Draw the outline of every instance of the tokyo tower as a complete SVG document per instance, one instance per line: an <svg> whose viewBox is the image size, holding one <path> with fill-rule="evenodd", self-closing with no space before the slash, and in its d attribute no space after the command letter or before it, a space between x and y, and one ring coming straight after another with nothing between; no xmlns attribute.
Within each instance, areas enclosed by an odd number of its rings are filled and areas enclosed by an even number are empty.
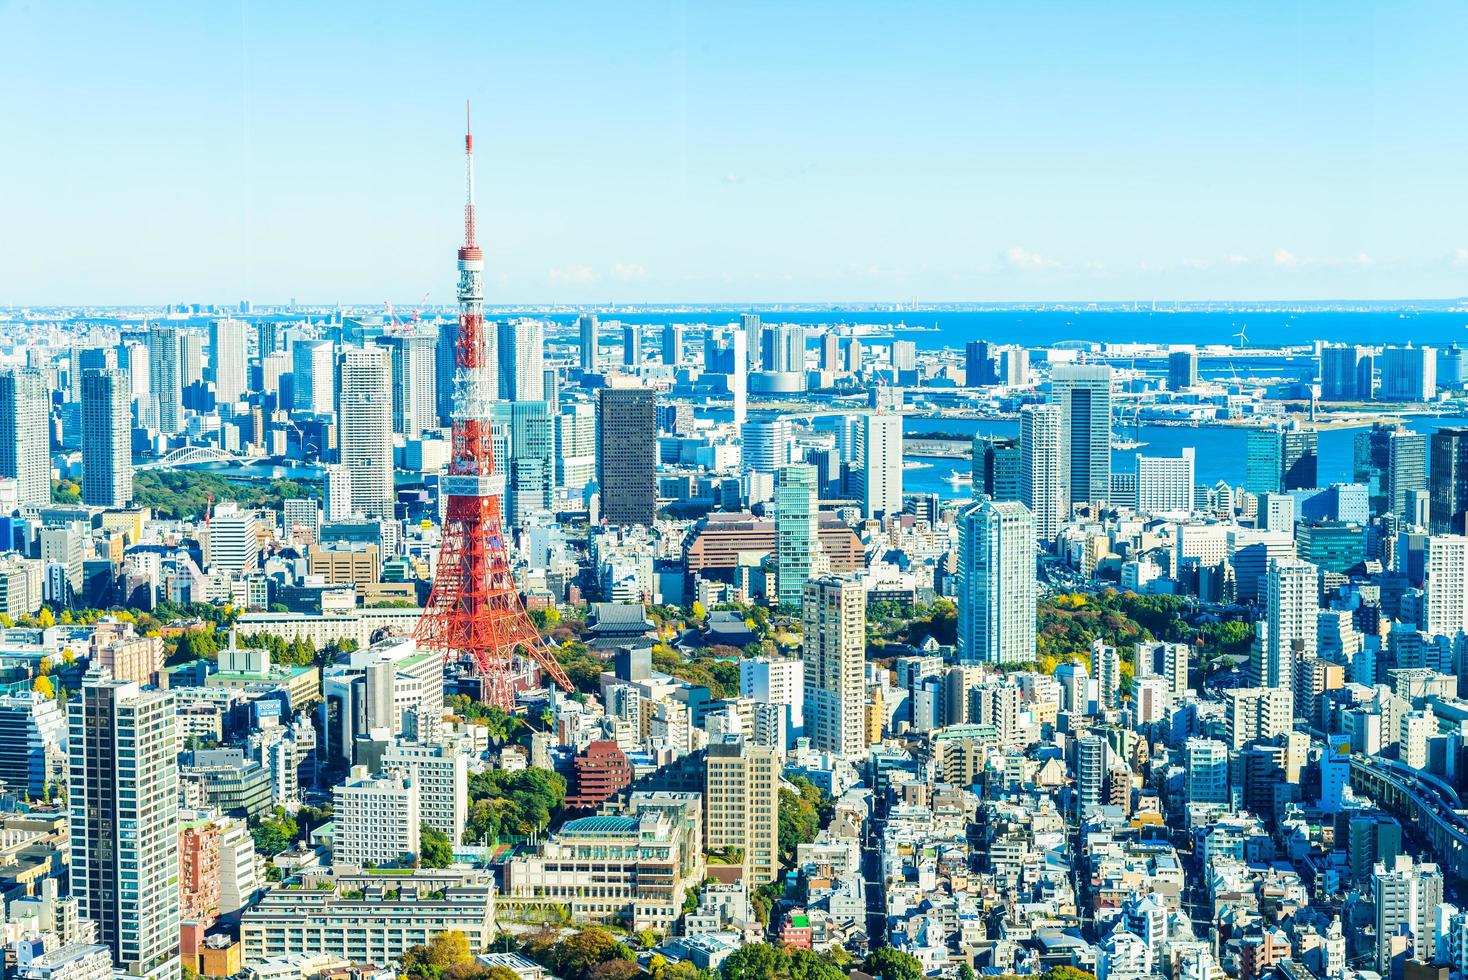
<svg viewBox="0 0 1468 980"><path fill-rule="evenodd" d="M452 430L452 457L448 474L440 480L440 490L447 498L436 578L414 636L421 648L438 651L446 657L471 659L484 681L486 701L509 712L515 708L517 658L527 658L568 691L573 689L564 671L550 653L524 608L509 567L501 517L505 479L496 470L490 408L495 396L489 340L482 317L484 256L476 241L473 145L466 109L466 202L464 212L464 243L458 250L458 291L459 311Z"/></svg>

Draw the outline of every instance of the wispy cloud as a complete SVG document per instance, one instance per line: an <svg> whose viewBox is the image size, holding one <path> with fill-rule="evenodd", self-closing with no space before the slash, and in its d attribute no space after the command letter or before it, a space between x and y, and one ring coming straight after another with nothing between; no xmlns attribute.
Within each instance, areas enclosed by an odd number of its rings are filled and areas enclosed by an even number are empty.
<svg viewBox="0 0 1468 980"><path fill-rule="evenodd" d="M1370 266L1375 264L1374 258L1365 252L1359 252L1354 259L1354 263L1359 266L1364 267Z"/></svg>
<svg viewBox="0 0 1468 980"><path fill-rule="evenodd" d="M1275 248L1273 255L1273 262L1277 267L1286 268L1291 268L1299 265L1299 260L1297 256L1283 247Z"/></svg>
<svg viewBox="0 0 1468 980"><path fill-rule="evenodd" d="M611 273L614 278L623 281L641 280L647 278L647 269L639 263L623 262L617 262L613 264Z"/></svg>
<svg viewBox="0 0 1468 980"><path fill-rule="evenodd" d="M1456 249L1452 258L1452 264L1456 266L1468 266L1468 248L1461 247Z"/></svg>
<svg viewBox="0 0 1468 980"><path fill-rule="evenodd" d="M577 265L570 265L551 269L549 273L549 278L552 283L564 285L587 285L599 281L600 275L593 269L587 266Z"/></svg>
<svg viewBox="0 0 1468 980"><path fill-rule="evenodd" d="M1020 246L1011 246L1006 253L1007 260L1013 267L1034 270L1057 267L1059 263Z"/></svg>
<svg viewBox="0 0 1468 980"><path fill-rule="evenodd" d="M1240 254L1230 254L1223 257L1223 263L1230 265L1243 265L1250 261L1247 256Z"/></svg>

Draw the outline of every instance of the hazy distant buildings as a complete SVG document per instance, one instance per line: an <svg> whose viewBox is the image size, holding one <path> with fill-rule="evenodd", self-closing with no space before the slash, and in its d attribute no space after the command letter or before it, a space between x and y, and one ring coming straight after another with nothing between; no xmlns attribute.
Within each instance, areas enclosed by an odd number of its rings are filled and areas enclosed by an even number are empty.
<svg viewBox="0 0 1468 980"><path fill-rule="evenodd" d="M597 426L597 466L602 518L610 524L623 525L640 524L650 526L654 520L656 508L654 471L656 455L656 407L652 390L623 383L601 389L598 393Z"/></svg>
<svg viewBox="0 0 1468 980"><path fill-rule="evenodd" d="M391 384L392 374L388 350L376 346L344 348L339 357L338 372L340 380L337 401L338 444L341 464L350 475L352 509L368 516L391 519L394 515L394 500L391 411L392 403Z"/></svg>
<svg viewBox="0 0 1468 980"><path fill-rule="evenodd" d="M1110 493L1111 457L1111 393L1112 371L1108 365L1057 365L1052 374L1052 399L1061 408L1066 448L1068 503L1106 501Z"/></svg>
<svg viewBox="0 0 1468 980"><path fill-rule="evenodd" d="M49 504L51 496L50 423L50 396L45 372L34 368L11 368L0 372L0 477L16 480L18 500L20 507L39 507Z"/></svg>
<svg viewBox="0 0 1468 980"><path fill-rule="evenodd" d="M957 655L962 663L1017 664L1035 659L1036 625L1036 538L1033 518L1026 506L1018 501L983 501L967 508L959 518Z"/></svg>
<svg viewBox="0 0 1468 980"><path fill-rule="evenodd" d="M131 419L129 381L125 373L115 368L84 372L82 380L82 451L83 463L82 500L91 506L124 507L131 503L133 478L131 451Z"/></svg>

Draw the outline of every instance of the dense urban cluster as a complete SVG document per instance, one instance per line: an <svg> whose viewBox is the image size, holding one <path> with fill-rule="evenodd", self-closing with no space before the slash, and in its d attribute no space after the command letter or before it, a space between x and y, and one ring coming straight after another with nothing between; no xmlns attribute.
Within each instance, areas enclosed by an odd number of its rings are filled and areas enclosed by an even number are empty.
<svg viewBox="0 0 1468 980"><path fill-rule="evenodd" d="M8 321L0 381L0 774L5 832L0 861L7 965L26 980L91 980L105 976L521 978L976 977L1391 980L1468 969L1468 912L1451 903L1468 863L1461 662L1468 645L1468 431L1443 422L1468 380L1468 352L1414 346L1266 351L1100 344L931 350L877 328L701 318L654 327L581 315L506 318L494 325L493 440L513 582L565 685L526 655L512 659L513 705L496 704L481 668L416 642L438 561L453 440L456 319L340 311L250 310L36 311ZM1204 483L1195 468L1212 431L1247 430L1236 479ZM1127 427L1143 421L1194 424L1199 449L1154 458ZM903 492L914 449L956 464L949 493ZM1321 485L1320 435L1352 426L1351 480ZM954 421L1018 420L1017 437L952 435ZM1240 382L1234 362L1252 358L1281 375Z"/></svg>

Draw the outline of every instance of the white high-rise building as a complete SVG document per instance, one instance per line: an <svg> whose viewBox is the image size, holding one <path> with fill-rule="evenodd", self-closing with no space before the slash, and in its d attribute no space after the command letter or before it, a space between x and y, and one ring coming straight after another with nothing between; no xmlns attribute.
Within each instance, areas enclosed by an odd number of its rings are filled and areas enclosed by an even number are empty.
<svg viewBox="0 0 1468 980"><path fill-rule="evenodd" d="M387 346L391 356L392 397L391 406L393 431L409 439L420 438L424 431L438 428L437 357L437 339L434 335L415 331L384 338L382 342Z"/></svg>
<svg viewBox="0 0 1468 980"><path fill-rule="evenodd" d="M867 519L901 514L903 503L903 442L902 415L894 414L868 414L861 416L859 457L862 489L863 515Z"/></svg>
<svg viewBox="0 0 1468 980"><path fill-rule="evenodd" d="M182 430L184 423L184 411L182 401L182 346L179 329L169 326L153 326L148 335L150 399L159 431L165 434L173 434Z"/></svg>
<svg viewBox="0 0 1468 980"><path fill-rule="evenodd" d="M221 406L234 404L244 398L248 391L248 324L240 320L230 318L212 321L210 332L210 360L214 379L216 403Z"/></svg>
<svg viewBox="0 0 1468 980"><path fill-rule="evenodd" d="M742 427L747 420L747 407L749 363L747 349L748 337L745 331L741 329L733 331L731 338L732 371L729 375L728 385L731 391L733 416L733 425Z"/></svg>
<svg viewBox="0 0 1468 980"><path fill-rule="evenodd" d="M782 747L789 748L804 732L805 722L804 713L804 679L805 663L801 660L763 657L744 659L740 663L740 695L758 702L773 705L781 709L784 716L785 741Z"/></svg>
<svg viewBox="0 0 1468 980"><path fill-rule="evenodd" d="M180 973L178 790L176 711L170 692L142 689L137 683L116 681L104 671L85 678L80 697L69 702L69 748L70 888L82 915L95 924L97 941L110 947L117 967L129 976L175 980Z"/></svg>
<svg viewBox="0 0 1468 980"><path fill-rule="evenodd" d="M131 440L132 431L129 383L125 372L115 369L87 370L82 377L82 451L83 465L82 498L88 505L106 507L125 507L131 502L133 487Z"/></svg>
<svg viewBox="0 0 1468 980"><path fill-rule="evenodd" d="M865 588L856 578L828 575L805 583L802 607L806 732L814 748L850 757L866 751L864 678L866 633Z"/></svg>
<svg viewBox="0 0 1468 980"><path fill-rule="evenodd" d="M496 330L497 338L499 393L501 399L512 401L545 401L543 357L544 342L544 328L541 321L529 319L499 322Z"/></svg>
<svg viewBox="0 0 1468 980"><path fill-rule="evenodd" d="M259 543L256 531L256 522L253 512L242 510L234 503L226 503L218 506L211 517L208 528L208 550L210 571L222 570L240 574L255 571L258 567Z"/></svg>
<svg viewBox="0 0 1468 980"><path fill-rule="evenodd" d="M321 524L321 511L318 501L312 498L288 498L283 500L282 514L283 532L287 540L294 539L303 544L318 543Z"/></svg>
<svg viewBox="0 0 1468 980"><path fill-rule="evenodd" d="M596 477L596 431L595 402L579 402L564 406L555 419L556 440L555 463L555 484L565 492L580 494Z"/></svg>
<svg viewBox="0 0 1468 980"><path fill-rule="evenodd" d="M1468 535L1436 535L1427 538L1425 544L1425 575L1426 621L1424 627L1428 634L1455 637L1468 627Z"/></svg>
<svg viewBox="0 0 1468 980"><path fill-rule="evenodd" d="M741 426L742 464L744 471L774 474L779 468L789 464L794 435L793 424L785 419L756 419L745 423Z"/></svg>
<svg viewBox="0 0 1468 980"><path fill-rule="evenodd" d="M389 865L417 857L420 851L420 822L422 818L417 785L409 778L394 776L370 776L364 766L353 768L350 779L334 787L334 829L332 859L335 866Z"/></svg>
<svg viewBox="0 0 1468 980"><path fill-rule="evenodd" d="M1069 498L1065 482L1065 445L1061 411L1057 405L1030 405L1021 409L1020 450L1020 498L1033 514L1036 538L1048 546L1053 543L1069 511Z"/></svg>
<svg viewBox="0 0 1468 980"><path fill-rule="evenodd" d="M1141 513L1156 514L1193 511L1195 483L1194 448L1184 447L1179 457L1151 457L1139 455L1137 459L1137 510Z"/></svg>
<svg viewBox="0 0 1468 980"><path fill-rule="evenodd" d="M408 776L417 787L420 816L423 822L445 834L455 844L461 841L467 818L468 792L468 757L449 744L423 744L399 740L384 752L382 764L383 771Z"/></svg>
<svg viewBox="0 0 1468 980"><path fill-rule="evenodd" d="M354 513L352 490L352 474L345 465L335 464L325 467L324 492L324 518L326 522L334 522L344 520Z"/></svg>
<svg viewBox="0 0 1468 980"><path fill-rule="evenodd" d="M1265 591L1266 618L1258 624L1263 634L1261 646L1263 663L1257 679L1260 686L1293 690L1296 651L1311 656L1317 649L1319 601L1319 574L1316 566L1298 559L1272 559L1266 578Z"/></svg>
<svg viewBox="0 0 1468 980"><path fill-rule="evenodd" d="M341 463L351 474L351 497L353 509L369 516L390 519L394 516L393 450L391 416L391 369L387 350L373 347L343 349L339 359L339 388L337 396L338 445Z"/></svg>
<svg viewBox="0 0 1468 980"><path fill-rule="evenodd" d="M1404 934L1409 936L1410 957L1427 964L1434 961L1436 930L1435 913L1443 898L1443 876L1437 864L1415 862L1409 855L1397 855L1391 864L1377 863L1373 870L1372 887L1378 953L1376 967L1383 976L1391 975L1393 939Z"/></svg>
<svg viewBox="0 0 1468 980"><path fill-rule="evenodd" d="M45 371L34 368L13 368L0 372L0 477L16 480L19 507L41 507L51 502L50 430L49 420L50 396Z"/></svg>
<svg viewBox="0 0 1468 980"><path fill-rule="evenodd" d="M1035 524L1027 507L1018 501L982 501L967 508L959 518L957 651L960 662L1002 664L1026 662L1035 659L1036 631Z"/></svg>

